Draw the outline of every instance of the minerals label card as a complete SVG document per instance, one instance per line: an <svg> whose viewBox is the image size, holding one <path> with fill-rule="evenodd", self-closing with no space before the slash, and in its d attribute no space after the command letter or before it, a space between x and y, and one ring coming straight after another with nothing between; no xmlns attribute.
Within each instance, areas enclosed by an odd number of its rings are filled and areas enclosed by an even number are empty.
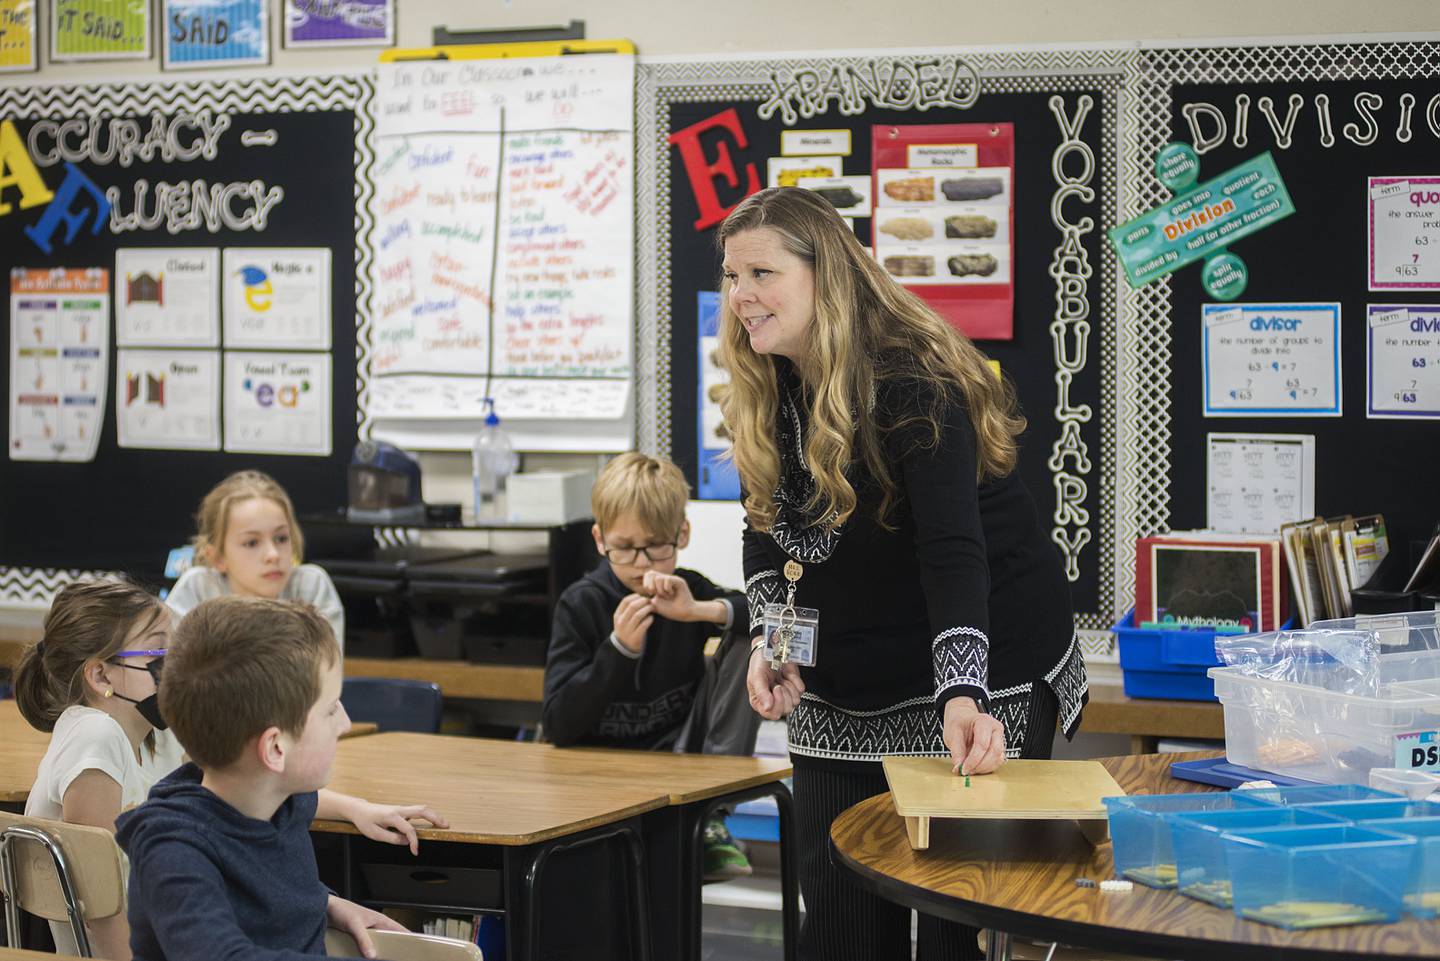
<svg viewBox="0 0 1440 961"><path fill-rule="evenodd" d="M10 459L79 462L94 460L105 407L109 327L109 271L103 268L57 269L14 268L11 273L10 428Z"/></svg>
<svg viewBox="0 0 1440 961"><path fill-rule="evenodd" d="M220 254L218 248L130 248L117 250L115 272L116 338L118 347L218 347L220 342L219 311Z"/></svg>
<svg viewBox="0 0 1440 961"><path fill-rule="evenodd" d="M1341 416L1340 304L1323 304L1205 304L1202 309L1202 370L1204 382L1204 415L1208 417L1277 415L1282 416Z"/></svg>
<svg viewBox="0 0 1440 961"><path fill-rule="evenodd" d="M1369 305L1367 309L1367 416L1371 418L1406 419L1440 419L1440 305Z"/></svg>
<svg viewBox="0 0 1440 961"><path fill-rule="evenodd" d="M1373 177L1368 180L1369 289L1373 291L1397 289L1440 289L1440 177Z"/></svg>

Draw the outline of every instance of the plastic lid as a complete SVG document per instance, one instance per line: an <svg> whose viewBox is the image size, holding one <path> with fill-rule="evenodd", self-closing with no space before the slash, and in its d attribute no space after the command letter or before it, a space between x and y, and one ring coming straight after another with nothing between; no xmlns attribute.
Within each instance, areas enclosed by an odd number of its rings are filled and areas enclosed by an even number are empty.
<svg viewBox="0 0 1440 961"><path fill-rule="evenodd" d="M495 407L493 398L486 397L483 402L488 410L488 413L484 421L486 426L499 426L500 420L495 412Z"/></svg>

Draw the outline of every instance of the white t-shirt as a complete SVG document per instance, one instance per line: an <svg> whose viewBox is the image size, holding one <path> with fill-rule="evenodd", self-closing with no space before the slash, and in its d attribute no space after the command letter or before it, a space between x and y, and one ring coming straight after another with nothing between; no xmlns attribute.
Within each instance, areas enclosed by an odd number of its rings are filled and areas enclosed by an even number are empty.
<svg viewBox="0 0 1440 961"><path fill-rule="evenodd" d="M171 731L154 731L154 752L141 745L139 761L120 723L103 711L76 704L66 709L58 719L25 806L25 815L63 821L63 800L65 793L77 777L88 770L100 770L121 786L121 812L143 802L154 784L180 766L183 760L183 749ZM78 948L68 922L50 922L51 932L59 952L75 954Z"/></svg>
<svg viewBox="0 0 1440 961"><path fill-rule="evenodd" d="M279 596L281 599L300 601L311 605L329 622L343 655L344 647L344 610L333 583L323 568L313 564L303 564L293 568ZM166 598L166 604L178 614L183 615L203 601L232 593L226 576L209 567L197 566L191 568L182 575Z"/></svg>
<svg viewBox="0 0 1440 961"><path fill-rule="evenodd" d="M63 821L62 806L65 792L79 775L88 770L100 770L122 787L121 811L144 801L154 783L179 767L183 759L183 749L170 731L154 731L154 753L141 745L139 762L120 723L102 710L76 705L65 710L57 721L25 807L25 815Z"/></svg>

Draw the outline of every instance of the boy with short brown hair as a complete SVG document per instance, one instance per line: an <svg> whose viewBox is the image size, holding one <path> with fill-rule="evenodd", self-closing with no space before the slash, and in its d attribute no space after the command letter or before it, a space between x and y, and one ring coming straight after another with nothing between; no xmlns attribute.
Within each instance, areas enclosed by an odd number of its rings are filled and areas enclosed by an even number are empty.
<svg viewBox="0 0 1440 961"><path fill-rule="evenodd" d="M328 780L339 737L351 726L340 698L342 671L339 648L325 619L309 607L288 602L229 596L202 602L181 621L167 653L160 693L160 708L192 761L155 785L147 802L117 820L117 840L130 857L129 920L135 961L205 961L226 955L292 961L323 953L326 925L350 932L368 958L374 954L366 928L405 930L386 916L334 896L320 882L308 830L316 809L316 793Z"/></svg>
<svg viewBox="0 0 1440 961"><path fill-rule="evenodd" d="M690 533L684 510L690 489L677 466L633 451L611 460L597 479L592 492L594 545L608 561L566 589L557 603L545 673L543 715L546 735L555 743L721 754L753 754L759 718L749 707L743 688L749 650L744 638L730 632L733 623L743 633L749 629L748 607L744 593L721 589L697 572L676 567L678 551L688 545ZM718 818L706 829L706 874L712 878L750 874L749 865ZM720 649L708 660L704 653L709 638L724 633Z"/></svg>

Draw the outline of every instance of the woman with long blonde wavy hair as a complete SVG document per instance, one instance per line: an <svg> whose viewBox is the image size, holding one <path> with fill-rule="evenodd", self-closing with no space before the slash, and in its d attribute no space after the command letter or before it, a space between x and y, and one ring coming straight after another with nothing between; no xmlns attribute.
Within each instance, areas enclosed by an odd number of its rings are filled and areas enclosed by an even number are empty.
<svg viewBox="0 0 1440 961"><path fill-rule="evenodd" d="M744 557L753 649L746 682L751 704L765 718L787 720L800 834L800 879L808 911L799 944L802 958L891 957L908 950L909 912L856 889L830 864L826 851L830 822L844 809L887 788L878 760L885 755L948 755L958 775L993 773L1009 756L1048 757L1057 720L1067 737L1075 731L1088 693L1061 558L1040 525L1034 502L1015 471L1024 423L1009 383L995 376L979 349L882 270L822 196L799 188L771 188L750 196L733 210L718 231L722 268L721 360L731 379L722 407L745 497ZM926 959L978 957L973 930L921 916L918 942ZM772 656L787 606L818 611L812 664Z"/></svg>

